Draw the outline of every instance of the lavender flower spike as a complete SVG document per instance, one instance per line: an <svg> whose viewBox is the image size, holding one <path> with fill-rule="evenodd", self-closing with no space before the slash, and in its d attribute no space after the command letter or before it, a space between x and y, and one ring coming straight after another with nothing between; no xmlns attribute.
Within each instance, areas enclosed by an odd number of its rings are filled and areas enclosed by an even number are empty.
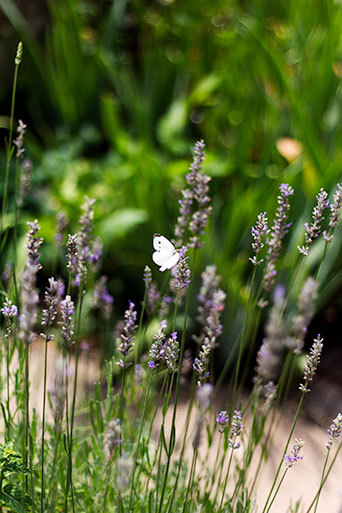
<svg viewBox="0 0 342 513"><path fill-rule="evenodd" d="M327 431L329 435L329 439L326 445L326 449L327 448L329 452L330 450L334 439L338 439L341 434L342 430L342 415L340 412L333 421L330 427Z"/></svg>
<svg viewBox="0 0 342 513"><path fill-rule="evenodd" d="M188 262L189 258L190 257L186 256L187 251L187 247L183 246L179 251L179 260L176 266L173 268L171 272L174 277L170 282L170 287L172 291L177 291L181 292L188 288L190 283L190 268Z"/></svg>
<svg viewBox="0 0 342 513"><path fill-rule="evenodd" d="M277 272L275 268L275 263L279 256L282 248L282 242L291 224L287 222L288 214L290 208L289 197L294 194L293 188L287 184L281 184L279 188L281 193L277 196L278 206L272 228L271 229L269 238L266 242L268 245L268 249L266 259L267 261L263 286L265 290L270 290L270 289L274 283Z"/></svg>
<svg viewBox="0 0 342 513"><path fill-rule="evenodd" d="M125 357L116 363L123 369L124 369L130 366L130 363L126 363L126 358L133 352L133 348L135 335L137 328L138 327L136 323L137 318L137 314L134 303L130 301L129 304L129 309L127 309L125 313L123 326L121 334L120 333L121 343L119 344L118 351Z"/></svg>
<svg viewBox="0 0 342 513"><path fill-rule="evenodd" d="M9 318L16 317L18 312L17 306L11 303L13 302L6 297L4 305L1 309L1 312L3 316Z"/></svg>
<svg viewBox="0 0 342 513"><path fill-rule="evenodd" d="M341 218L342 208L342 183L337 184L337 189L333 197L333 201L330 205L330 212L331 210L329 221L329 232L327 235L326 231L323 231L323 237L327 243L331 242L333 238L333 230L338 224Z"/></svg>
<svg viewBox="0 0 342 513"><path fill-rule="evenodd" d="M74 323L73 319L74 315L74 304L69 295L67 295L64 300L60 302L61 307L62 327L62 331L61 335L63 340L63 345L68 349L73 343L74 327Z"/></svg>
<svg viewBox="0 0 342 513"><path fill-rule="evenodd" d="M318 335L310 349L309 355L307 356L307 360L303 371L304 377L304 384L300 384L299 389L304 393L311 392L307 385L312 381L317 369L319 362L320 364L320 359L323 347L323 340L320 335Z"/></svg>
<svg viewBox="0 0 342 513"><path fill-rule="evenodd" d="M291 455L285 455L284 458L285 464L287 469L291 468L296 462L303 459L303 456L298 456L298 454L301 449L304 445L305 444L304 440L300 439L295 439L295 442L291 451Z"/></svg>
<svg viewBox="0 0 342 513"><path fill-rule="evenodd" d="M254 240L252 244L252 248L255 254L252 258L248 259L252 262L252 264L256 266L260 265L263 261L263 259L258 260L256 256L260 253L264 246L263 239L267 236L270 231L267 224L268 221L266 212L258 214L256 225L251 229L251 233Z"/></svg>
<svg viewBox="0 0 342 513"><path fill-rule="evenodd" d="M298 246L298 251L302 254L306 256L308 255L313 240L317 238L322 231L321 224L324 219L324 210L329 206L328 195L326 191L321 187L320 191L316 197L317 201L317 205L314 207L312 215L312 220L311 224L305 223L305 244L302 246Z"/></svg>
<svg viewBox="0 0 342 513"><path fill-rule="evenodd" d="M191 232L189 247L198 248L202 247L202 243L200 237L204 232L208 218L211 212L209 192L209 187L210 177L200 172L201 170L203 161L205 157L204 151L205 145L202 140L196 143L194 147L194 158L190 168L190 172L186 174L186 179L188 186L185 190L182 190L182 198L179 202L180 206L180 214L177 220L177 224L175 228L176 247L180 247L183 245L186 232Z"/></svg>
<svg viewBox="0 0 342 513"><path fill-rule="evenodd" d="M49 280L49 285L46 289L45 294L45 303L46 307L42 313L42 325L44 326L51 327L56 318L58 313L57 308L58 308L59 294L59 282L52 277ZM49 341L53 339L53 335L49 334L47 335L41 334L46 341Z"/></svg>
<svg viewBox="0 0 342 513"><path fill-rule="evenodd" d="M19 135L18 136L13 142L14 142L14 144L17 148L16 157L20 159L23 159L25 150L24 147L24 136L26 132L27 125L22 122L24 121L20 120L19 121L17 131Z"/></svg>

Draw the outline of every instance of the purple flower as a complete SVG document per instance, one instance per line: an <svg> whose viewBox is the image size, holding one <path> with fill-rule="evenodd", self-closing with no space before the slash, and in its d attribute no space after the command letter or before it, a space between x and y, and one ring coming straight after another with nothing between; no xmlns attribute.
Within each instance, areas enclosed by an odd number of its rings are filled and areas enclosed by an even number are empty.
<svg viewBox="0 0 342 513"><path fill-rule="evenodd" d="M4 305L1 309L1 312L4 317L9 317L7 318L16 317L18 313L18 309L16 305L12 304L12 301L10 300L6 297Z"/></svg>
<svg viewBox="0 0 342 513"><path fill-rule="evenodd" d="M27 125L22 122L24 121L20 120L19 121L17 129L18 135L18 136L13 142L14 144L17 148L16 157L20 159L22 159L23 158L25 149L24 148L24 136L26 132Z"/></svg>
<svg viewBox="0 0 342 513"><path fill-rule="evenodd" d="M267 261L263 286L265 290L269 290L274 283L277 272L275 268L275 264L280 254L282 247L282 241L291 225L292 224L287 222L288 214L290 208L289 197L294 194L293 188L287 184L281 184L280 188L280 193L277 198L278 206L271 230L269 239L265 241L268 245L268 249L266 259Z"/></svg>
<svg viewBox="0 0 342 513"><path fill-rule="evenodd" d="M205 156L204 151L205 145L202 139L196 143L194 147L194 158L190 168L190 173L186 173L186 180L189 188L182 190L182 198L179 202L180 206L179 215L175 229L176 243L176 247L182 246L185 233L187 230L191 233L189 247L200 248L202 244L200 237L204 232L211 209L208 205L210 201L209 192L209 186L210 178L201 172L202 166Z"/></svg>
<svg viewBox="0 0 342 513"><path fill-rule="evenodd" d="M338 439L341 434L342 430L342 415L340 412L335 419L333 421L330 427L327 431L329 435L329 439L326 445L326 449L330 450L334 439Z"/></svg>
<svg viewBox="0 0 342 513"><path fill-rule="evenodd" d="M311 224L305 223L305 244L302 246L297 246L300 253L306 256L308 255L311 245L314 239L318 237L322 230L321 224L324 219L324 210L329 207L328 195L326 191L321 187L320 191L316 197L317 201L317 205L314 207L312 215L312 220Z"/></svg>
<svg viewBox="0 0 342 513"><path fill-rule="evenodd" d="M148 366L152 369L156 368L156 365L154 361L149 361L148 364Z"/></svg>
<svg viewBox="0 0 342 513"><path fill-rule="evenodd" d="M170 287L172 291L179 292L183 291L189 287L190 281L190 268L188 262L189 258L190 257L186 256L187 251L187 247L183 246L179 252L180 256L179 260L177 264L171 271L173 277L170 281Z"/></svg>
<svg viewBox="0 0 342 513"><path fill-rule="evenodd" d="M68 349L73 343L74 327L74 323L73 319L74 315L74 304L69 295L67 295L64 300L60 302L61 310L61 319L62 331L61 336L63 340L63 345Z"/></svg>
<svg viewBox="0 0 342 513"><path fill-rule="evenodd" d="M227 413L227 411L221 411L217 416L216 421L218 425L219 423L219 430L221 433L224 432L225 427L229 424L229 416Z"/></svg>
<svg viewBox="0 0 342 513"><path fill-rule="evenodd" d="M137 313L133 302L129 301L129 308L125 312L124 319L120 336L121 341L117 350L125 357L116 363L123 369L128 368L131 364L130 362L126 362L127 357L133 352L133 348L134 344L135 334L138 327L136 323L137 319Z"/></svg>
<svg viewBox="0 0 342 513"><path fill-rule="evenodd" d="M301 449L304 445L305 442L301 439L295 439L295 442L291 451L291 455L286 454L283 458L285 462L286 468L287 469L291 468L296 462L303 459L303 456L298 456L298 454Z"/></svg>
<svg viewBox="0 0 342 513"><path fill-rule="evenodd" d="M107 276L102 276L95 285L93 297L93 309L99 309L103 315L104 319L109 319L111 315L112 311L113 297L109 294L106 283L107 283Z"/></svg>
<svg viewBox="0 0 342 513"><path fill-rule="evenodd" d="M58 290L59 286L58 281L51 277L49 280L49 284L45 292L45 304L46 308L42 311L42 325L44 326L51 327L55 320L57 316L58 310L57 312L59 298L58 295ZM42 334L46 341L52 340L53 336L51 335L46 335Z"/></svg>
<svg viewBox="0 0 342 513"><path fill-rule="evenodd" d="M252 248L255 254L254 258L250 258L250 260L255 266L260 265L263 261L263 259L257 260L257 256L261 251L264 246L263 239L268 235L270 231L267 224L267 216L266 212L259 214L257 218L257 222L255 226L251 228L252 238L253 236L254 241L252 244Z"/></svg>

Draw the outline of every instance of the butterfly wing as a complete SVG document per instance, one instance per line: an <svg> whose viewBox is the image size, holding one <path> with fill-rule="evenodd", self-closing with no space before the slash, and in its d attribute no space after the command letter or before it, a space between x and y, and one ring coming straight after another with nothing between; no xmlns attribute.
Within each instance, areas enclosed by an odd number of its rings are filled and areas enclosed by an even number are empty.
<svg viewBox="0 0 342 513"><path fill-rule="evenodd" d="M165 237L159 234L154 234L153 239L153 246L156 251L169 251L170 253L174 253L175 249L172 243Z"/></svg>
<svg viewBox="0 0 342 513"><path fill-rule="evenodd" d="M160 266L161 273L167 269L171 269L175 265L176 265L179 259L179 255L178 251L174 248L173 244L165 237L156 233L153 238L153 245L156 250L152 255L152 258L155 263Z"/></svg>

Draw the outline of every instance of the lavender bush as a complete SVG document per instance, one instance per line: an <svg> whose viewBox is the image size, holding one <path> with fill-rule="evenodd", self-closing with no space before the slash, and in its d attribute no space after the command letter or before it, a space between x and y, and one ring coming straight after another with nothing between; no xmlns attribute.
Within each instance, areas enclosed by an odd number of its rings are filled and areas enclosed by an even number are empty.
<svg viewBox="0 0 342 513"><path fill-rule="evenodd" d="M65 244L65 272L63 277L50 277L45 292L39 292L38 284L43 271L40 259L45 247L37 220L28 223L26 263L22 271L15 264L2 294L3 337L5 350L0 352L6 373L2 401L2 443L0 449L0 504L10 511L71 512L149 512L160 513L229 512L276 511L275 502L280 488L294 465L300 465L305 454L304 441L294 436L303 402L311 389L325 342L318 333L306 357L297 386L298 403L287 439L277 444L278 465L265 502L258 500L258 477L266 464L275 434L277 411L302 357L320 286L320 269L340 221L342 208L340 183L330 201L328 193L321 189L310 221L303 228L304 245L299 247L298 267L320 237L325 241L320 264L300 283L296 309L290 306L292 290L286 290L280 279L281 258L286 252L287 235L291 227L291 197L296 193L290 184L280 184L274 218L264 211L259 214L251 236L251 270L247 308L235 346L235 363L223 362L221 375L215 375L215 361L223 330L222 315L230 300L214 264L198 270L197 256L203 245L203 234L212 211L208 176L203 173L205 143L199 140L194 146L194 156L179 203L179 213L172 242L179 253L178 260L166 276L163 289L159 290L155 277L160 272L152 262L147 262L143 274L145 293L141 304L129 303L112 336L112 355L99 370L99 379L88 394L82 394L80 375L80 351L85 345L81 335L88 299L93 296L93 307L98 313L98 330L112 318L114 301L100 272L101 242L94 235L95 200L86 198L77 234L66 234L67 221L63 215L58 216L55 239L57 248ZM328 430L327 453L311 504L302 504L302 511L318 511L321 490L341 449L342 414L338 413ZM44 342L42 373L42 417L31 407L30 349L40 341ZM10 148L16 147L16 166L23 157L25 125L20 121L17 140L8 142ZM249 396L242 392L241 381L245 374L245 358L256 371ZM52 376L48 375L48 360L52 343L61 357ZM258 329L263 329L265 336L256 357L248 348L253 347ZM196 295L198 300L197 325L190 321L189 304ZM184 426L178 420L181 392L187 399ZM218 407L219 388L226 376L224 407ZM16 221L18 221L22 195L15 189ZM4 190L2 214L7 214L7 185ZM19 45L16 61L16 74L21 60L22 49ZM201 285L197 291L194 277L201 272ZM14 152L8 150L7 165L9 171ZM197 343L191 357L188 349L193 340ZM264 328L259 324L263 314L267 317ZM252 462L257 464L257 472L251 472ZM298 507L289 506L288 511L299 511ZM88 284L96 282L93 292ZM16 236L13 250L17 250Z"/></svg>

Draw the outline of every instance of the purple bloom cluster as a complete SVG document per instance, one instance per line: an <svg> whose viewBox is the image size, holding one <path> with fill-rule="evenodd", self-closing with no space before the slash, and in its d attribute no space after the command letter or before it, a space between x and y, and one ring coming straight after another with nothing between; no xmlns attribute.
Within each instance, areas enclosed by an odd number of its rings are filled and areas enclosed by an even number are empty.
<svg viewBox="0 0 342 513"><path fill-rule="evenodd" d="M16 157L20 159L23 159L25 150L24 147L24 136L26 132L27 125L22 122L24 121L20 120L19 120L17 129L18 135L18 137L13 141L15 146L17 147Z"/></svg>
<svg viewBox="0 0 342 513"><path fill-rule="evenodd" d="M17 316L18 312L17 306L13 304L11 300L10 300L6 296L5 301L3 307L1 308L1 312L4 317L5 317L6 321L6 333L5 338L9 339L12 333L12 319Z"/></svg>
<svg viewBox="0 0 342 513"><path fill-rule="evenodd" d="M234 413L231 426L230 436L228 440L228 445L233 449L237 449L241 446L240 442L236 442L236 438L240 436L243 428L242 417L242 412L240 411L234 410Z"/></svg>
<svg viewBox="0 0 342 513"><path fill-rule="evenodd" d="M173 277L170 281L170 287L173 292L179 292L183 291L189 287L190 281L190 268L188 262L189 258L190 257L186 256L187 251L187 247L183 246L179 251L180 258L176 266L172 269L171 274L172 272Z"/></svg>
<svg viewBox="0 0 342 513"><path fill-rule="evenodd" d="M198 297L199 304L197 320L199 321L202 326L206 326L208 318L212 310L213 306L213 296L219 284L221 278L217 274L216 265L210 265L205 268L201 275L202 282Z"/></svg>
<svg viewBox="0 0 342 513"><path fill-rule="evenodd" d="M37 271L42 267L39 263L40 254L39 249L43 241L43 238L37 237L38 231L40 230L40 226L37 219L33 222L28 222L29 230L27 236L27 242L26 247L28 250L28 264L36 267Z"/></svg>
<svg viewBox="0 0 342 513"><path fill-rule="evenodd" d="M136 323L137 319L137 313L133 302L129 301L129 308L125 311L124 320L121 331L120 336L121 341L118 347L118 351L125 357L116 363L123 369L124 369L130 366L130 363L126 362L126 359L133 351L134 340L136 331L138 327Z"/></svg>
<svg viewBox="0 0 342 513"><path fill-rule="evenodd" d="M285 302L285 289L281 286L277 286L274 291L273 299L273 303L265 328L265 337L257 355L256 377L254 378L257 384L263 384L277 379L282 362L285 349L284 341L285 337L285 327L282 320L282 313Z"/></svg>
<svg viewBox="0 0 342 513"><path fill-rule="evenodd" d="M222 325L220 320L220 316L224 308L226 296L222 290L218 289L213 291L210 303L210 308L208 308L207 313L206 322L204 326L203 335L198 340L203 341L201 347L198 358L195 358L193 365L193 369L198 373L198 382L202 383L207 376L207 371L209 362L210 352L217 346L216 341L222 330Z"/></svg>
<svg viewBox="0 0 342 513"><path fill-rule="evenodd" d="M64 238L64 232L68 224L68 219L65 213L66 212L59 212L56 217L56 233L55 238L57 245L57 246L61 246L63 242Z"/></svg>
<svg viewBox="0 0 342 513"><path fill-rule="evenodd" d="M109 421L109 422L106 428L104 436L104 446L107 453L109 459L111 459L114 453L114 448L122 444L121 433L122 432L121 428L120 419L113 419Z"/></svg>
<svg viewBox="0 0 342 513"><path fill-rule="evenodd" d="M49 284L45 292L45 303L46 307L42 313L42 325L44 326L51 327L54 322L56 318L58 313L59 291L59 282L52 277L49 280ZM52 335L46 335L42 334L43 338L47 341L52 340Z"/></svg>
<svg viewBox="0 0 342 513"><path fill-rule="evenodd" d="M39 249L44 239L37 237L40 227L37 220L28 223L30 229L27 235L27 242L26 246L28 250L28 256L26 265L21 280L21 313L19 318L20 336L26 345L33 341L33 335L32 330L36 322L39 297L36 287L36 276L41 266L39 262L40 255L39 253Z"/></svg>
<svg viewBox="0 0 342 513"><path fill-rule="evenodd" d="M286 339L286 346L296 354L301 354L304 345L304 341L307 331L307 329L310 323L314 313L314 303L317 292L318 284L312 277L308 277L303 286L298 299L298 307L299 313L293 319L292 326L293 336Z"/></svg>
<svg viewBox="0 0 342 513"><path fill-rule="evenodd" d="M307 356L307 360L303 370L304 378L304 384L300 384L299 390L305 393L311 392L307 385L313 380L313 378L316 373L317 368L320 362L320 359L323 347L323 340L319 334L318 334L316 339L314 339L314 342Z"/></svg>
<svg viewBox="0 0 342 513"><path fill-rule="evenodd" d="M254 241L252 244L252 248L255 254L254 257L250 258L250 261L256 266L260 265L263 261L263 259L258 260L256 256L260 253L264 246L263 239L268 235L270 231L268 228L268 221L266 212L258 214L256 225L251 228L251 233Z"/></svg>
<svg viewBox="0 0 342 513"><path fill-rule="evenodd" d="M107 282L107 276L102 276L97 282L94 287L93 304L93 308L98 309L102 312L104 318L109 319L111 315L112 311L113 301L113 297L109 294L108 289L106 284Z"/></svg>
<svg viewBox="0 0 342 513"><path fill-rule="evenodd" d="M166 336L165 332L167 325L165 320L160 321L160 327L157 333L154 335L153 340L154 340L149 352L150 359L148 363L149 367L153 369L157 367L161 361L165 363L169 370L173 372L177 371L177 362L179 354L179 343L177 339L177 332L172 332L170 336L166 341Z"/></svg>
<svg viewBox="0 0 342 513"><path fill-rule="evenodd" d="M223 433L226 427L229 423L229 416L227 412L228 411L223 410L221 411L220 411L216 418L216 421L219 426L219 432L222 433Z"/></svg>
<svg viewBox="0 0 342 513"><path fill-rule="evenodd" d="M285 465L286 465L286 469L290 468L298 461L303 459L303 456L298 456L298 454L301 449L304 445L305 442L301 439L295 439L295 442L291 451L291 455L286 454L284 457Z"/></svg>
<svg viewBox="0 0 342 513"><path fill-rule="evenodd" d="M323 234L324 240L328 243L332 241L333 237L333 231L340 221L342 209L342 184L337 184L337 189L333 197L333 201L330 205L330 212L331 210L329 221L329 234L324 229Z"/></svg>
<svg viewBox="0 0 342 513"><path fill-rule="evenodd" d="M19 188L19 192L17 201L19 206L21 207L23 205L24 199L27 195L31 187L32 171L32 161L29 159L25 159L23 163L23 165L20 178Z"/></svg>
<svg viewBox="0 0 342 513"><path fill-rule="evenodd" d="M274 283L277 272L275 268L275 263L279 256L282 248L282 241L292 223L287 223L289 208L290 210L289 197L294 194L293 188L287 184L281 184L279 188L281 193L277 196L278 206L273 224L270 231L270 236L266 241L267 246L268 244L267 261L263 286L265 290L269 290Z"/></svg>
<svg viewBox="0 0 342 513"><path fill-rule="evenodd" d="M305 222L305 244L302 246L298 246L298 251L302 254L306 256L308 255L313 240L317 238L322 231L321 224L324 219L324 211L329 205L328 195L326 191L321 187L320 191L316 197L317 203L313 210L312 216L312 220L311 224Z"/></svg>
<svg viewBox="0 0 342 513"><path fill-rule="evenodd" d="M17 316L18 312L17 306L11 303L13 302L6 297L5 300L4 305L1 309L1 312L3 316L8 318L15 317Z"/></svg>
<svg viewBox="0 0 342 513"><path fill-rule="evenodd" d="M64 300L60 302L61 310L61 321L62 329L61 336L64 342L63 343L64 347L69 348L73 344L74 326L74 319L73 321L74 313L74 304L69 295L67 295Z"/></svg>
<svg viewBox="0 0 342 513"><path fill-rule="evenodd" d="M179 202L180 206L180 214L177 220L177 224L175 228L176 246L180 248L183 244L184 236L187 229L191 234L189 247L199 248L203 246L200 237L204 232L208 218L211 212L209 192L209 187L210 177L200 172L202 168L202 164L205 157L204 151L205 145L202 140L196 143L194 147L194 158L190 168L190 172L186 174L186 180L189 188L182 190L182 198ZM196 203L196 209L193 208Z"/></svg>
<svg viewBox="0 0 342 513"><path fill-rule="evenodd" d="M327 431L329 435L329 439L326 445L326 449L330 450L334 439L338 439L341 434L342 430L342 415L340 412L333 421L328 430Z"/></svg>
<svg viewBox="0 0 342 513"><path fill-rule="evenodd" d="M145 284L145 289L146 287L147 291L152 282L152 273L151 269L147 264L144 269L144 271L143 280Z"/></svg>

